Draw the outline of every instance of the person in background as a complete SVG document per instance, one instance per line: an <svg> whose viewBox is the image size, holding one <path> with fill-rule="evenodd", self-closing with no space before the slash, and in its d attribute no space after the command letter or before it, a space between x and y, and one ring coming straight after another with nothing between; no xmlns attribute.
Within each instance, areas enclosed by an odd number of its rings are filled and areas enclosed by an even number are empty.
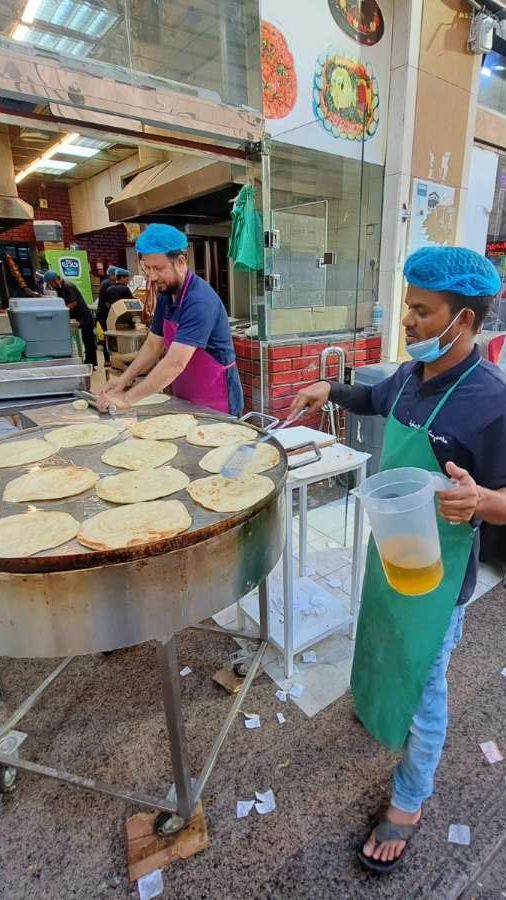
<svg viewBox="0 0 506 900"><path fill-rule="evenodd" d="M319 381L299 392L289 413L321 408L329 400L360 415L381 415L387 418L381 465L382 471L411 466L450 476L454 483L438 493L439 523L443 570L442 581L424 594L406 597L388 583L375 541L369 544L351 681L355 712L369 733L390 749L403 751L394 773L390 804L357 852L363 866L377 873L391 872L404 856L408 842L421 823L423 805L433 793L435 775L445 742L448 714L446 675L452 652L461 640L465 608L476 588L480 521L496 525L506 525L506 381L500 369L480 357L475 339L501 283L492 262L467 248L437 247L422 248L407 259L404 272L408 286L404 321L407 350L413 361L402 364L393 376L372 387ZM404 565L414 584L413 557Z"/></svg>
<svg viewBox="0 0 506 900"><path fill-rule="evenodd" d="M65 280L53 270L48 270L44 275L44 284L57 293L64 301L70 313L70 317L79 323L85 352L85 363L96 367L98 363L93 315L77 286Z"/></svg>
<svg viewBox="0 0 506 900"><path fill-rule="evenodd" d="M107 290L105 296L105 305L107 312L106 319L112 304L120 299L132 299L133 296L129 287L130 276L130 272L126 269L118 267L116 270L116 281Z"/></svg>
<svg viewBox="0 0 506 900"><path fill-rule="evenodd" d="M104 302L105 298L108 288L112 285L116 283L116 267L111 265L107 269L106 273L106 277L102 281L100 287L98 298L99 307L101 302Z"/></svg>
<svg viewBox="0 0 506 900"><path fill-rule="evenodd" d="M215 409L225 414L240 416L243 408L243 393L235 358L234 346L226 309L221 299L207 282L189 270L187 257L188 241L186 235L172 226L161 224L150 224L137 240L136 247L142 258L142 267L148 279L157 286L158 297L150 333L135 359L119 379L110 382L98 398L100 407L104 411L111 405L128 408L137 401L171 386L173 395L202 408ZM141 383L130 386L137 376L148 373Z"/></svg>

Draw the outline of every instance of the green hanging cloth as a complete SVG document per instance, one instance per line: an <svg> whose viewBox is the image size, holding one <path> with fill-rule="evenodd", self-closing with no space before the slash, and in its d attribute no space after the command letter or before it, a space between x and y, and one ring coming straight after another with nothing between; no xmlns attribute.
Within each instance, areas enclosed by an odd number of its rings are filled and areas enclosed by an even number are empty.
<svg viewBox="0 0 506 900"><path fill-rule="evenodd" d="M263 248L263 233L262 220L255 204L256 188L246 184L241 189L234 202L232 210L232 233L229 246L229 256L234 262L234 267L241 271L261 271L264 265Z"/></svg>

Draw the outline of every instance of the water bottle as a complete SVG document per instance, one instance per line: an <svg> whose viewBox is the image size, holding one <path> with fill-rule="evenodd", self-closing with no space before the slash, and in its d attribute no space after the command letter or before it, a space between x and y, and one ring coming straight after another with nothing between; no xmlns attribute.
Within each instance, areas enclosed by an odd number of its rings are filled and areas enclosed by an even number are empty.
<svg viewBox="0 0 506 900"><path fill-rule="evenodd" d="M372 328L373 332L377 334L381 334L383 326L383 319L384 313L383 309L378 299L373 306L372 321Z"/></svg>

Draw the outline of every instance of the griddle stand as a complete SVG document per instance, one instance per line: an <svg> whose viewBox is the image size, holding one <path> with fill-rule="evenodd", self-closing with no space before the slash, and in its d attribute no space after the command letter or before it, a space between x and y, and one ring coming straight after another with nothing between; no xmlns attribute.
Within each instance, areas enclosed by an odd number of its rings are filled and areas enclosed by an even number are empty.
<svg viewBox="0 0 506 900"><path fill-rule="evenodd" d="M197 780L192 778L181 698L179 669L175 634L163 642L157 642L157 652L160 669L162 694L173 770L174 786L165 797L155 797L73 774L65 770L31 762L19 757L19 747L25 736L14 730L46 691L77 657L70 656L63 660L19 707L0 728L0 789L7 794L14 789L17 770L47 777L74 787L112 797L149 809L157 809L161 811L155 822L155 831L164 836L178 832L189 823L215 766L221 749L260 667L268 642L268 604L267 583L265 579L259 586L260 626L258 638L214 626L196 625L192 629L224 634L249 641L258 639L259 645L240 691L236 696Z"/></svg>

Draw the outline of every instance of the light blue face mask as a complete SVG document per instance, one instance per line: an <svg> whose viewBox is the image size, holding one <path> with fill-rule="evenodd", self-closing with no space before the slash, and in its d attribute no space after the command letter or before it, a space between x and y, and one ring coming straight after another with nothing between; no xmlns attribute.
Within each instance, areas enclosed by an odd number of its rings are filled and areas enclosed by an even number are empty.
<svg viewBox="0 0 506 900"><path fill-rule="evenodd" d="M443 331L441 335L411 344L406 347L407 351L413 360L424 363L431 363L438 360L448 353L460 337L462 333L461 331L453 341L441 346L441 339L453 326L464 310L460 310L447 328Z"/></svg>

